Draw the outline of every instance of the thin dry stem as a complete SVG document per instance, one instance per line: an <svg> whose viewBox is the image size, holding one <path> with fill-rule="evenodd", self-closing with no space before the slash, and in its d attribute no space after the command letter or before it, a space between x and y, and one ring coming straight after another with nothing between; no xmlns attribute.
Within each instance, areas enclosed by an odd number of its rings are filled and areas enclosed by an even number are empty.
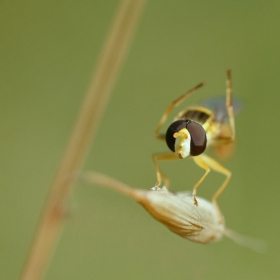
<svg viewBox="0 0 280 280"><path fill-rule="evenodd" d="M66 150L52 183L49 195L45 204L31 248L20 279L28 280L39 279L43 277L44 273L54 251L59 238L64 220L65 204L74 182L74 177L69 174L77 174L81 168L93 137L97 130L101 118L109 98L109 95L119 72L140 15L146 1L140 0L123 0L120 4L100 57L100 60L88 91L78 119Z"/></svg>
<svg viewBox="0 0 280 280"><path fill-rule="evenodd" d="M143 198L143 190L132 188L130 186L110 177L100 173L96 172L88 172L84 173L80 176L81 180L92 184L96 184L102 186L104 186L112 190L116 191L125 195L133 199L138 202L139 202L144 199Z"/></svg>

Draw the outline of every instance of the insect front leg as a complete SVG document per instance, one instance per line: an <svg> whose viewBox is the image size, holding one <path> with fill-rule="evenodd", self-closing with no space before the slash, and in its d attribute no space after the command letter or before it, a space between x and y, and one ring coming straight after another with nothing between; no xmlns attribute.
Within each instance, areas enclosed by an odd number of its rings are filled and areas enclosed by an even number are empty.
<svg viewBox="0 0 280 280"><path fill-rule="evenodd" d="M165 140L165 133L159 133L159 131L166 120L168 116L174 107L178 106L178 105L192 93L205 84L202 82L181 96L170 104L162 116L155 130L154 137L163 140Z"/></svg>

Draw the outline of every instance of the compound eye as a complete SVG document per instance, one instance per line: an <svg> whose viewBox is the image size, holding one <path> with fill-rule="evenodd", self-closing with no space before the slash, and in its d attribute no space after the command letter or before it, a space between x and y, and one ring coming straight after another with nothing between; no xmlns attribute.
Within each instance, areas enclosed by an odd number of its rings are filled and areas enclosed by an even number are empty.
<svg viewBox="0 0 280 280"><path fill-rule="evenodd" d="M168 128L166 134L166 141L167 145L171 151L175 152L175 144L176 138L173 136L175 132L179 132L182 129L187 127L188 122L191 122L188 120L177 120L179 121L174 121Z"/></svg>
<svg viewBox="0 0 280 280"><path fill-rule="evenodd" d="M190 134L191 138L190 150L190 154L193 156L195 156L199 155L204 152L205 148L206 148L207 140L205 131L201 125L195 122L191 121L189 122L188 122L186 127Z"/></svg>

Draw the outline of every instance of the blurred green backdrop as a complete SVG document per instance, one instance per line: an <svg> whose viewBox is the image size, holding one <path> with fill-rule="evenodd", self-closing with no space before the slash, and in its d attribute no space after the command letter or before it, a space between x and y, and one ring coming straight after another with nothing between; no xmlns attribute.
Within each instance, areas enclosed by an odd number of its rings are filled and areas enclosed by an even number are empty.
<svg viewBox="0 0 280 280"><path fill-rule="evenodd" d="M161 115L171 101L201 81L208 83L188 100L189 104L219 94L225 94L225 69L232 68L234 95L243 101L244 109L236 118L237 148L235 156L223 164L233 172L233 178L219 201L229 228L243 234L260 238L269 242L269 251L259 254L225 239L218 243L205 246L192 243L176 236L154 220L138 205L129 199L111 191L94 186L78 185L69 203L68 222L45 279L279 279L279 188L279 130L278 126L280 93L279 78L280 71L279 1L178 1L148 1L136 35L84 169L101 171L133 186L148 189L155 183L156 179L150 156L154 152L167 150L166 145L153 138L153 131ZM14 279L18 277L28 250L48 188L66 143L113 16L118 5L118 1L59 1L1 1L0 6L1 25L0 102L1 195L0 200L1 225L0 234L0 279ZM203 173L191 160L161 164L172 181L172 191L189 190ZM198 191L199 196L210 198L225 177L213 171Z"/></svg>

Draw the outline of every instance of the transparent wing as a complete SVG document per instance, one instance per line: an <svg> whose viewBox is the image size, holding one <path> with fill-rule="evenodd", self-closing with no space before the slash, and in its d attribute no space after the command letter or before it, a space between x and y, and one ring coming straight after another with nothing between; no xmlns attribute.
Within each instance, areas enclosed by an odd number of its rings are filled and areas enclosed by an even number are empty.
<svg viewBox="0 0 280 280"><path fill-rule="evenodd" d="M215 122L217 122L221 124L220 131L219 135L216 137L227 137L231 135L231 130L228 121L229 119L226 107L226 97L224 96L219 96L205 100L200 104L214 112L215 116ZM212 149L216 156L220 159L224 160L229 158L234 153L235 149L235 143L230 143L226 145L217 146L213 146ZM241 101L236 98L232 98L232 102L234 113L234 115L237 115L241 110L243 106Z"/></svg>
<svg viewBox="0 0 280 280"><path fill-rule="evenodd" d="M228 122L228 115L226 107L226 97L224 96L218 96L206 100L201 103L200 105L205 107L213 111L215 115L216 116L215 121L222 123L224 123ZM232 101L233 108L234 110L234 114L237 115L241 110L243 106L241 101L235 98L233 98Z"/></svg>

